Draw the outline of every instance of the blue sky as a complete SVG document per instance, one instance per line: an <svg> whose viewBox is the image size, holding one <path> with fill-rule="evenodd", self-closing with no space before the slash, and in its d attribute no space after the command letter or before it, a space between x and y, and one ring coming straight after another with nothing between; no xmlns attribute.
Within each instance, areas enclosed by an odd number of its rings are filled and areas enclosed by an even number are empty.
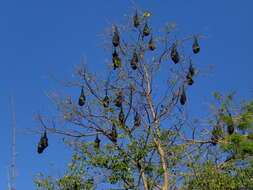
<svg viewBox="0 0 253 190"><path fill-rule="evenodd" d="M48 74L53 74L60 78L67 77L84 56L89 63L89 67L94 70L103 63L104 58L108 58L101 45L98 35L104 32L109 23L119 23L124 19L123 15L131 12L132 8L130 1L110 0L106 1L96 0L91 1L79 0L72 1L62 0L45 0L41 1L35 0L13 0L5 1L1 0L0 5L0 84L1 88L0 111L0 142L1 146L0 161L0 189L7 189L6 172L6 167L10 161L11 121L10 106L10 95L14 95L17 125L18 131L25 131L25 127L34 128L40 127L33 119L33 114L39 111L47 111L52 108L48 99L45 95L46 90L61 89L55 82L48 78ZM207 36L200 41L202 50L199 56L195 59L198 64L204 67L211 65L215 66L212 72L204 76L199 76L189 93L189 102L188 106L195 110L196 116L208 108L203 103L212 100L211 95L212 91L228 92L236 89L239 98L243 97L248 98L252 96L252 53L253 35L252 12L253 2L249 0L240 1L232 0L214 0L210 1L196 0L185 0L169 1L162 0L150 1L135 0L137 4L144 10L149 9L153 12L152 22L157 26L161 26L166 22L176 22L182 34L202 33ZM61 173L70 156L70 152L62 142L62 137L55 135L50 135L50 147L41 155L36 154L36 147L40 136L19 134L17 138L17 164L16 168L18 175L15 181L16 189L34 189L32 182L32 176L41 171L47 171L48 174L57 175Z"/></svg>

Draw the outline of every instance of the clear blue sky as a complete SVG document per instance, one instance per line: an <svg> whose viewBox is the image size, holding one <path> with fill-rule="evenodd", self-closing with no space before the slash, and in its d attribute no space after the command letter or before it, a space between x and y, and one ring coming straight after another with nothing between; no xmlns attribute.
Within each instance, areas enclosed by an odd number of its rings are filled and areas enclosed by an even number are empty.
<svg viewBox="0 0 253 190"><path fill-rule="evenodd" d="M0 2L0 82L1 91L0 108L0 182L0 190L7 190L6 167L10 160L11 122L9 103L10 94L14 94L18 130L23 131L25 127L36 128L40 126L32 119L34 113L51 109L50 103L44 92L60 87L46 76L53 73L60 78L68 75L79 62L82 57L86 58L92 68L96 68L102 64L106 55L101 48L101 42L97 36L105 31L109 20L113 23L120 23L123 19L123 14L131 12L131 4L126 0L109 0L105 1L97 0L90 1L80 0L42 0L9 0ZM212 101L211 94L214 91L228 92L235 89L238 93L238 97L244 97L249 98L252 94L252 77L253 65L252 61L253 27L252 21L253 15L252 9L253 1L249 0L238 1L220 0L205 1L201 0L160 0L150 1L136 0L136 2L143 10L150 9L153 14L152 22L159 26L168 21L176 22L183 34L203 33L208 36L201 40L201 54L195 59L198 64L204 66L213 65L214 68L211 75L198 77L189 94L189 102L187 106L192 107L196 116L208 107L204 106L204 101ZM53 135L49 135L50 145L43 155L36 154L36 147L39 139L39 135L17 135L17 169L16 188L20 190L33 190L32 176L41 171L47 171L48 174L57 175L61 173L70 156L70 152L62 142L61 137Z"/></svg>

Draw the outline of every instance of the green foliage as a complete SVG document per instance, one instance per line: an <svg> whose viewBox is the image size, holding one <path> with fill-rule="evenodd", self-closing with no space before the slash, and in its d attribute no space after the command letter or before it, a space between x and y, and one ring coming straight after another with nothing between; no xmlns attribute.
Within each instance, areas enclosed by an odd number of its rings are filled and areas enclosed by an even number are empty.
<svg viewBox="0 0 253 190"><path fill-rule="evenodd" d="M238 134L234 134L230 136L225 143L224 142L221 146L223 149L224 150L228 152L232 152L233 153L233 157L238 159L239 158L244 158L245 156L249 156L253 155L253 140L251 139L247 139L249 138L244 135Z"/></svg>
<svg viewBox="0 0 253 190"><path fill-rule="evenodd" d="M85 157L77 152L76 152L74 153L73 153L71 161L68 165L67 169L65 171L63 176L58 178L54 178L51 176L46 176L41 173L35 176L34 180L33 180L36 185L36 189L39 190L63 190L61 189L68 190L80 190L82 189L91 190L95 189L96 186L92 177L89 176L86 169L87 163L86 157Z"/></svg>
<svg viewBox="0 0 253 190"><path fill-rule="evenodd" d="M207 163L207 164L203 166L198 168L194 168L194 176L190 177L187 178L192 180L189 181L191 182L186 182L187 186L186 186L188 190L204 190L202 189L209 190L237 190L241 188L249 188L249 189L253 188L253 184L252 179L253 175L252 172L253 172L252 168L248 169L242 168L236 169L231 167L227 167L226 170L221 170L217 169L213 164Z"/></svg>
<svg viewBox="0 0 253 190"><path fill-rule="evenodd" d="M224 127L233 124L236 129L235 133L231 135L227 134L222 135L218 143L219 147L214 147L213 153L209 150L208 156L209 160L205 160L204 157L198 157L201 159L196 162L189 162L188 167L190 175L185 178L185 189L198 190L206 189L207 190L237 190L241 188L249 189L253 189L253 139L251 135L253 130L252 125L253 105L251 100L248 104L245 100L242 104L236 105L236 101L234 99L234 92L227 95L223 95L219 93L214 93L214 96L219 104L211 107L216 111L216 121L209 122L209 124L218 123L220 129L217 131L217 124L214 124L212 134L214 136L218 136L221 132L221 130L225 131Z"/></svg>

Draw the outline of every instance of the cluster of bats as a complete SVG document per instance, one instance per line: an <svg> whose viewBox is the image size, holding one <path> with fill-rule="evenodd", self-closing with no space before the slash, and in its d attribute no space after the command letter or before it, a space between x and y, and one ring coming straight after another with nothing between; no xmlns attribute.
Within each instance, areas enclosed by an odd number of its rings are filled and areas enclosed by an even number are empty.
<svg viewBox="0 0 253 190"><path fill-rule="evenodd" d="M191 61L190 60L190 64L187 75L186 76L185 83L189 85L193 85L194 81L193 78L195 74L195 68L193 66ZM180 61L180 58L179 53L178 53L176 44L173 44L172 48L171 49L171 57L172 61L176 64ZM183 84L181 87L180 85L179 92L181 106L185 104L187 99L186 97L185 88ZM194 54L198 54L200 51L200 47L197 38L195 38L192 46L192 50Z"/></svg>
<svg viewBox="0 0 253 190"><path fill-rule="evenodd" d="M112 39L112 44L114 48L114 52L112 54L113 69L115 70L121 67L121 59L119 56L117 49L120 44L120 37L119 32L117 27L115 25L115 28ZM119 92L114 102L115 106L120 108L118 119L119 123L123 126L125 118L122 106L123 98L123 93ZM151 33L151 29L146 22L142 30L142 39L147 36L151 35L151 36L148 42L148 49L152 51L156 50L156 46ZM45 131L39 142L38 147L38 153L41 154L48 145L48 140L47 135ZM191 62L190 64L189 70L185 81L188 85L192 85L194 83L193 78L195 74L195 70ZM177 50L176 44L173 44L171 51L171 57L172 61L176 64L180 62L180 56ZM132 57L130 61L130 65L133 70L135 70L138 68L137 65L139 61L138 55L136 51L134 51ZM179 89L180 102L183 106L186 102L186 97L185 88L183 84ZM117 132L115 124L113 124L111 130L109 137L112 142L117 142ZM84 106L86 101L86 97L82 86L80 96L78 102L79 106ZM196 54L200 52L200 46L196 37L192 46L193 53ZM141 22L138 16L137 11L133 18L133 24L135 28L139 28ZM134 118L134 126L140 126L141 120L140 115L136 111ZM107 94L102 101L102 105L106 108L109 108L110 100ZM97 134L94 144L94 148L99 148L100 143L101 142Z"/></svg>
<svg viewBox="0 0 253 190"><path fill-rule="evenodd" d="M116 107L120 108L120 111L118 117L118 121L120 125L124 126L125 120L125 115L123 109L123 103L124 97L122 92L118 92L116 97L113 101L113 102ZM116 125L114 122L112 125L110 134L108 134L108 138L114 143L117 143L117 137L118 137ZM141 125L141 117L137 111L136 111L134 115L134 126L137 127ZM85 104L85 95L82 87L78 103L79 105L80 106L86 105ZM102 104L104 108L108 108L110 103L110 99L109 99L108 95L104 95L106 96L102 99L101 105ZM94 147L95 149L99 149L101 140L99 138L98 133L94 141Z"/></svg>
<svg viewBox="0 0 253 190"><path fill-rule="evenodd" d="M114 51L112 55L112 59L113 65L114 70L121 67L121 59L118 54L117 49L117 48L120 44L120 37L119 32L117 27L115 25L115 28L112 39L112 44L114 47ZM177 45L173 44L171 48L171 53L170 55L172 60L175 64L179 63L180 59L180 56L178 51L177 50ZM189 71L186 76L186 80L185 81L188 85L192 85L194 83L193 78L195 74L195 70L191 62L190 63ZM130 61L130 65L133 70L135 70L138 68L137 66L139 59L138 60L138 55L136 51L134 51L132 57ZM184 85L182 85L179 90L180 102L183 106L186 102L186 95ZM195 36L194 41L192 46L192 50L194 54L198 54L200 51L200 47L198 41L198 40ZM141 31L142 31L142 38L143 38L150 35L151 34L151 30L147 23L147 21L144 26ZM134 27L138 28L139 27L141 23L137 13L133 16L133 23ZM151 35L150 39L148 43L148 49L152 51L154 51L156 48L152 35Z"/></svg>

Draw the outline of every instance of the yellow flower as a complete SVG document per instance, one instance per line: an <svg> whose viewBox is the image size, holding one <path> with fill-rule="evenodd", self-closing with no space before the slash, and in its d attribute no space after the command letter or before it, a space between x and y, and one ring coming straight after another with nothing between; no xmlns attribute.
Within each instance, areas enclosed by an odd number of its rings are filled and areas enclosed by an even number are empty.
<svg viewBox="0 0 253 190"><path fill-rule="evenodd" d="M143 16L143 17L147 17L151 16L151 13L148 11L144 13Z"/></svg>

